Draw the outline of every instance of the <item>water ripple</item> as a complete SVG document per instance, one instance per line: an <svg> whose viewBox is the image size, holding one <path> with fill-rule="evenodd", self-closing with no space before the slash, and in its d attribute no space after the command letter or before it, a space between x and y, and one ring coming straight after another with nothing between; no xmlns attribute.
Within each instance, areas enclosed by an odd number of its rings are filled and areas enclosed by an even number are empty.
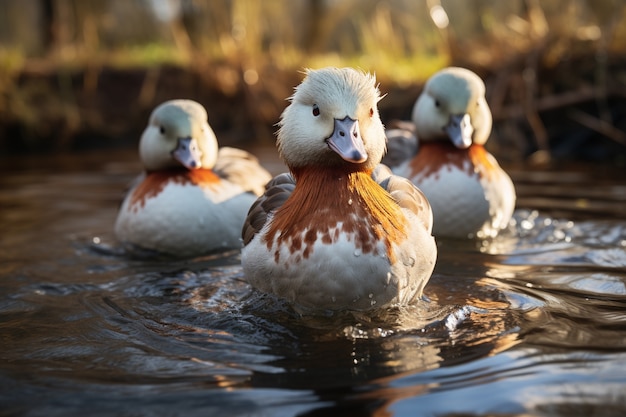
<svg viewBox="0 0 626 417"><path fill-rule="evenodd" d="M282 300L255 292L244 280L238 251L187 260L175 260L130 254L115 244L112 229L122 183L132 176L110 176L83 171L49 176L39 172L14 181L5 175L0 181L21 186L0 194L0 214L5 221L0 248L6 259L0 262L0 386L0 403L7 415L190 415L337 415L399 415L494 414L622 415L625 409L626 357L626 227L623 218L572 220L533 210L518 209L509 228L495 239L479 242L438 241L439 255L435 271L418 304L370 312L346 312L325 316L301 315Z"/></svg>

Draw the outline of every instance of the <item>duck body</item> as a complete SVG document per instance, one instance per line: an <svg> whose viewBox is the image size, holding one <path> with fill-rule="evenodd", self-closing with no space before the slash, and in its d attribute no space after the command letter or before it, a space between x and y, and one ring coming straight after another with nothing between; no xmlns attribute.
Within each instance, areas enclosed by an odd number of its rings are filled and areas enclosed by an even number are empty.
<svg viewBox="0 0 626 417"><path fill-rule="evenodd" d="M163 104L154 111L150 124L145 130L140 143L140 153L147 171L138 177L123 201L115 225L115 235L128 248L180 257L193 257L213 252L241 247L240 231L248 210L270 177L253 156L244 151L232 148L223 148L218 151L216 139L206 120L206 112L199 104L188 100L176 100Z"/></svg>
<svg viewBox="0 0 626 417"><path fill-rule="evenodd" d="M278 177L268 189L269 194L279 191L286 183L294 186L292 191L283 191L289 195L282 206L269 216L257 238L248 243L242 251L244 272L252 285L264 292L273 293L305 309L338 310L344 309L363 310L395 304L409 304L419 297L435 265L436 247L430 232L411 209L400 207L385 189L366 173L322 172L314 168L305 168L296 175L298 183L290 176ZM423 195L413 192L409 184L403 184L408 194L415 193L423 205L426 201ZM405 192L394 186L396 194Z"/></svg>
<svg viewBox="0 0 626 417"><path fill-rule="evenodd" d="M453 67L442 70L429 79L414 106L412 119L413 129L392 129L387 132L390 152L395 158L382 161L389 165L394 174L408 178L423 191L432 206L434 219L433 233L436 237L451 238L492 238L507 226L515 208L516 193L513 183L508 175L484 146L490 134L492 123L491 114L486 101L484 83L477 75L466 69Z"/></svg>
<svg viewBox="0 0 626 417"><path fill-rule="evenodd" d="M251 208L243 232L242 264L246 278L256 289L284 298L304 312L348 310L364 310L414 302L420 297L435 265L437 250L431 233L432 215L428 202L422 193L406 179L395 176L385 167L378 165L384 151L384 131L375 107L379 96L372 79L352 69L324 69L309 72L282 116L278 139L279 151L292 172L277 176L266 186L266 191ZM345 124L346 117L355 123ZM323 114L328 120L319 119Z"/></svg>
<svg viewBox="0 0 626 417"><path fill-rule="evenodd" d="M486 238L496 236L500 230L507 226L515 208L515 191L513 183L505 171L501 169L495 158L481 145L473 145L466 149L459 149L451 143L439 142L420 142L420 150L416 156L393 168L395 174L408 178L422 190L427 197L432 207L434 220L433 232L435 236L449 238L466 238L471 237Z"/></svg>
<svg viewBox="0 0 626 417"><path fill-rule="evenodd" d="M237 248L241 248L240 230L249 208L256 199L256 195L245 190L238 185L219 177L212 169L197 169L192 171L185 169L170 169L146 173L123 201L115 226L116 234L119 240L141 248L165 254L184 257L196 256L217 251Z"/></svg>

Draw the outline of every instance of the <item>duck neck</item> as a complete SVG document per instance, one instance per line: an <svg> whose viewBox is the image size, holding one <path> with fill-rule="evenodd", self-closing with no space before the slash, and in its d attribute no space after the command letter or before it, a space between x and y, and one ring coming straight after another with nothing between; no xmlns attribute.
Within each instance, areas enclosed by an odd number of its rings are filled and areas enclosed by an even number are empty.
<svg viewBox="0 0 626 417"><path fill-rule="evenodd" d="M352 177L358 177L362 175L370 176L372 172L359 171L355 171L343 166L332 167L306 166L289 168L297 183L322 182L329 182L342 188L342 184L348 184L342 180L346 180Z"/></svg>

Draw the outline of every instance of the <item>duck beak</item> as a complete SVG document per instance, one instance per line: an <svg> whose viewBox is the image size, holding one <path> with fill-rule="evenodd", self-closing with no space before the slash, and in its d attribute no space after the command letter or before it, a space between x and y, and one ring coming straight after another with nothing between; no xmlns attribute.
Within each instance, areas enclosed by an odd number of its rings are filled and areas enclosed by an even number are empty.
<svg viewBox="0 0 626 417"><path fill-rule="evenodd" d="M202 164L201 160L202 154L198 146L196 139L191 137L187 137L183 138L178 138L177 146L171 153L171 155L184 166L189 169L194 169L201 168Z"/></svg>
<svg viewBox="0 0 626 417"><path fill-rule="evenodd" d="M464 114L462 115L451 115L449 124L443 128L455 146L460 149L467 149L472 143L472 135L474 130L471 121L470 114Z"/></svg>
<svg viewBox="0 0 626 417"><path fill-rule="evenodd" d="M326 139L328 146L342 158L348 162L357 163L361 163L366 161L368 157L360 133L358 121L352 119L347 116L342 120L334 119L334 129L330 137Z"/></svg>

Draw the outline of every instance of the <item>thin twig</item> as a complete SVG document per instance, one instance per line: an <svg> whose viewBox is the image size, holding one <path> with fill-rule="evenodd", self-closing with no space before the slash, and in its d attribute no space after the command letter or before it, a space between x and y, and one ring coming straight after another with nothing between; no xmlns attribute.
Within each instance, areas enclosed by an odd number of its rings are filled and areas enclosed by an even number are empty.
<svg viewBox="0 0 626 417"><path fill-rule="evenodd" d="M626 133L604 120L596 117L585 112L576 109L572 109L567 112L568 117L582 125L591 129L622 145L626 145Z"/></svg>

